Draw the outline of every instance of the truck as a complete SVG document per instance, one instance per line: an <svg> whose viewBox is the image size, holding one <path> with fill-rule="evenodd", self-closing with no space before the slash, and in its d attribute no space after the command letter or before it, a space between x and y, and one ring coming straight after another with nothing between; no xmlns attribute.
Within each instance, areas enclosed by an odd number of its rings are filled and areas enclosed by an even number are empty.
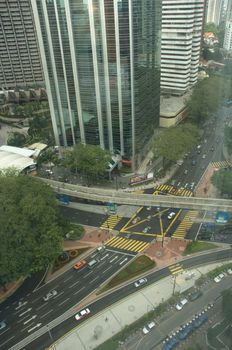
<svg viewBox="0 0 232 350"><path fill-rule="evenodd" d="M132 186L141 185L139 184L147 183L153 180L154 178L154 174L155 173L151 172L147 174L142 174L136 175L130 178L129 185Z"/></svg>

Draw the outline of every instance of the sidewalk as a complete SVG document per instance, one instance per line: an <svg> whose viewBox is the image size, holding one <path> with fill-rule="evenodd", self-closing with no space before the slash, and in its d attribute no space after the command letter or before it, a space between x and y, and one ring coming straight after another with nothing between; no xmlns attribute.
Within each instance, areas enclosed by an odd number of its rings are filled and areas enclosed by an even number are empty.
<svg viewBox="0 0 232 350"><path fill-rule="evenodd" d="M99 313L75 328L57 341L48 349L53 350L90 350L95 348L122 330L128 325L131 324L172 296L174 287L174 281L172 276L169 276L152 285L132 294L124 299ZM175 292L183 293L185 291L194 286L196 280L203 274L204 274L218 266L222 266L222 263L215 263L200 268L187 270L176 276ZM190 275L192 279L188 279Z"/></svg>

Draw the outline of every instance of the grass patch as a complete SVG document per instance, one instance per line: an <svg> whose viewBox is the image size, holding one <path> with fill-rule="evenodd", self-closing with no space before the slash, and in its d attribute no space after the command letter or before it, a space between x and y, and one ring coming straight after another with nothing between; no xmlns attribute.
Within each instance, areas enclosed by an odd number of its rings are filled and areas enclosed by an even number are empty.
<svg viewBox="0 0 232 350"><path fill-rule="evenodd" d="M101 291L101 292L105 291L122 283L142 273L155 267L156 266L155 262L148 257L144 255L142 255L138 257L126 267L115 276Z"/></svg>
<svg viewBox="0 0 232 350"><path fill-rule="evenodd" d="M194 242L189 242L186 247L185 252L184 250L183 255L192 254L194 253L203 251L217 248L218 246L212 243L206 242L201 242L198 241Z"/></svg>

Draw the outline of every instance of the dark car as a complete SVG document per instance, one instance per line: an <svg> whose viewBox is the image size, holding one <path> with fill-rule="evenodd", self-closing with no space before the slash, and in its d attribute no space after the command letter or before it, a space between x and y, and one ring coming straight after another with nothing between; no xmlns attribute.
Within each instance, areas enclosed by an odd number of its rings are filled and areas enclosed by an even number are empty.
<svg viewBox="0 0 232 350"><path fill-rule="evenodd" d="M179 343L179 341L176 337L172 337L170 338L166 341L165 342L162 349L165 350L170 350L176 348Z"/></svg>
<svg viewBox="0 0 232 350"><path fill-rule="evenodd" d="M194 330L194 328L193 324L190 324L185 326L179 331L178 336L178 338L181 340L183 340L187 338Z"/></svg>
<svg viewBox="0 0 232 350"><path fill-rule="evenodd" d="M195 328L199 328L203 323L207 321L208 317L204 314L197 316L192 322L193 327Z"/></svg>
<svg viewBox="0 0 232 350"><path fill-rule="evenodd" d="M203 293L199 290L197 290L191 293L190 294L188 299L191 301L194 301L198 299L202 294Z"/></svg>

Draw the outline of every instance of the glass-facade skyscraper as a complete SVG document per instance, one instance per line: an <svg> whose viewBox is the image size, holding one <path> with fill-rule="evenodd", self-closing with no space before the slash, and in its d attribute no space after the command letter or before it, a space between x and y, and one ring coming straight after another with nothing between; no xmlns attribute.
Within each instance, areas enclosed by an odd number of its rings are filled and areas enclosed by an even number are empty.
<svg viewBox="0 0 232 350"><path fill-rule="evenodd" d="M160 80L160 43L161 21L161 0L32 0L32 5L41 53L46 85L50 107L55 138L57 145L70 146L78 142L100 145L104 149L108 149L113 153L118 153L131 159L135 165L141 162L144 149L159 122Z"/></svg>

